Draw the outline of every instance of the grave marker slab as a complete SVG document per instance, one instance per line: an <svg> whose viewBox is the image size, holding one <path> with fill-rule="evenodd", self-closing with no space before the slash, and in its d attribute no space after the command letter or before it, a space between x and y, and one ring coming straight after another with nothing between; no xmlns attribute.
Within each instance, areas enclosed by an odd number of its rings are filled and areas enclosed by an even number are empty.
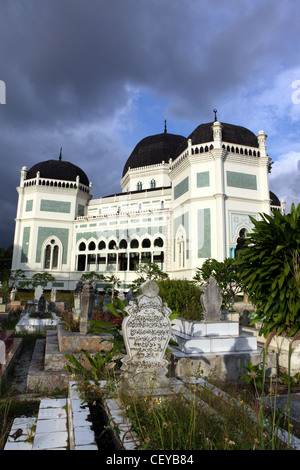
<svg viewBox="0 0 300 470"><path fill-rule="evenodd" d="M123 364L121 368L123 374L123 378L129 386L141 389L168 386L169 382L166 376L168 369L168 362L164 357L165 353L171 334L171 323L169 317L172 312L158 295L159 291L158 285L153 281L147 280L140 288L141 293L136 302L133 302L124 309L129 314L123 319L122 328L127 354L122 360Z"/></svg>

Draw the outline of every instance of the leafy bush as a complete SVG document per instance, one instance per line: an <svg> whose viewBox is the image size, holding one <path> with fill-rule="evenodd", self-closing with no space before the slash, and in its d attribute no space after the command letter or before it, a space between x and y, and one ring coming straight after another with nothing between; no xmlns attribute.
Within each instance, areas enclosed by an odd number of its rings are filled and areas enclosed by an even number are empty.
<svg viewBox="0 0 300 470"><path fill-rule="evenodd" d="M172 310L173 314L177 314L187 320L201 321L203 317L202 312L202 308L200 300L201 292L200 288L190 281L183 279L165 279L156 281L160 289L159 294L163 301L167 303L168 307Z"/></svg>
<svg viewBox="0 0 300 470"><path fill-rule="evenodd" d="M300 203L297 208L293 205L289 214L283 216L279 211L275 211L273 217L265 214L261 214L262 220L250 219L254 225L253 233L248 234L245 240L245 247L241 252L240 259L235 260L239 278L251 302L256 308L255 316L251 324L260 321L264 323L259 333L268 336L272 331L278 335L285 331L289 336L295 335L300 329L300 256L299 252L300 244Z"/></svg>

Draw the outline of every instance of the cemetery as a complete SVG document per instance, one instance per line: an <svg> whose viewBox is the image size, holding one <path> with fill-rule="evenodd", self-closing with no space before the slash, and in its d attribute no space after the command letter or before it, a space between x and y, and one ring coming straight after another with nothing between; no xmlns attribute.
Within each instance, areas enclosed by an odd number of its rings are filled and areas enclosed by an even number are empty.
<svg viewBox="0 0 300 470"><path fill-rule="evenodd" d="M202 306L203 316L201 321L192 321L177 317L159 295L159 284L149 279L140 286L138 296L128 292L127 298L122 292L103 307L107 314L107 307L118 316L116 324L92 320L98 293L90 282L80 283L74 295L73 317L77 319L77 332L67 328L60 313L61 303L52 291L50 301L45 301L42 287L36 288L33 302L27 302L14 331L2 330L0 343L1 381L2 389L13 373L14 364L22 357L22 339L14 336L16 332L43 333L43 337L37 339L28 367L24 395L33 396L38 410L35 416L15 418L4 446L4 450L31 450L54 449L77 450L100 450L102 445L108 450L160 449L163 443L156 434L151 445L144 427L139 424L142 415L155 429L155 422L149 421L160 415L164 416L162 427L166 440L170 439L174 449L195 449L199 447L195 434L206 436L199 446L204 449L256 448L259 438L259 424L256 438L242 433L241 419L246 430L258 420L252 408L225 391L221 384L241 383L241 377L248 364L259 367L262 361L264 341L258 334L258 329L240 324L245 310L251 310L251 304L243 302L234 303L235 310L230 313L222 311L222 293L214 278L210 277L200 292L199 302ZM296 377L299 371L300 349L299 341L295 341L293 352L288 362L289 339L272 338L271 353L266 354L264 366L269 377L275 376L279 362L281 370L290 368ZM299 388L293 395L293 415L289 416L290 429L283 425L276 429L275 449L288 448L300 449ZM96 425L89 420L97 410L110 425L109 438L97 439L94 429ZM192 411L197 426L190 435L191 425L181 435L181 445L173 432L173 426L189 422ZM216 442L207 437L218 429L227 430ZM119 328L118 335L123 338L125 348L121 351L117 345L115 332ZM224 409L238 409L238 418L227 417ZM51 324L44 322L49 306L52 310ZM264 422L264 434L270 433L266 411ZM35 324L28 322L32 310L36 311ZM64 391L58 398L50 398L57 390ZM102 326L102 330L95 333L95 325ZM207 426L215 430L206 433ZM136 422L136 409L140 418Z"/></svg>
<svg viewBox="0 0 300 470"><path fill-rule="evenodd" d="M117 278L111 276L105 290L98 289L96 272L83 277L72 292L67 295L39 282L27 292L13 288L8 296L1 301L0 358L1 377L0 412L1 425L0 450L97 450L106 453L129 450L300 450L300 353L299 320L299 248L280 253L284 246L272 242L271 256L267 254L268 230L275 236L276 226L288 222L296 231L300 218L300 206L286 217L276 212L272 218L263 217L249 236L242 256L233 262L207 260L192 281L169 279L151 265L147 265L131 290L117 289ZM238 296L232 285L241 289Z"/></svg>

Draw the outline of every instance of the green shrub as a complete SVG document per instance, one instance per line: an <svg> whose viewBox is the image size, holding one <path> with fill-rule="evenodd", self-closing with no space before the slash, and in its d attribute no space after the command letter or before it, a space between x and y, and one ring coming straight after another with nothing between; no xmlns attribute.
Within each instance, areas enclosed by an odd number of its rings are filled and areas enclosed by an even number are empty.
<svg viewBox="0 0 300 470"><path fill-rule="evenodd" d="M200 300L201 292L200 288L190 281L183 279L164 279L162 280L155 280L160 289L159 294L163 301L167 303L168 307L172 310L173 313L188 320L200 321L203 317L202 312L202 308Z"/></svg>

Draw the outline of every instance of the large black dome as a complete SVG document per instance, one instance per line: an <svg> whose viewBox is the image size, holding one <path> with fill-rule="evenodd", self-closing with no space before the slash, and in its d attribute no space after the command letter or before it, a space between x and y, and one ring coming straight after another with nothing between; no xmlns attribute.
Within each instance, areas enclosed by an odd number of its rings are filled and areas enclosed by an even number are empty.
<svg viewBox="0 0 300 470"><path fill-rule="evenodd" d="M258 143L257 138L253 132L248 129L241 126L225 123L221 123L222 127L222 141L239 145L243 145L258 148ZM187 139L192 139L192 145L195 145L213 141L213 131L212 127L214 123L210 121L210 123L201 124L191 133ZM184 151L187 145L181 146L177 155L178 156Z"/></svg>
<svg viewBox="0 0 300 470"><path fill-rule="evenodd" d="M62 180L71 181L76 181L76 177L79 176L79 182L89 187L89 181L84 171L77 166L69 162L59 159L57 160L50 160L38 163L33 166L27 173L26 179L36 178L36 172L40 172L40 177L43 178Z"/></svg>
<svg viewBox="0 0 300 470"><path fill-rule="evenodd" d="M237 144L249 146L258 148L258 143L257 138L253 132L248 129L241 126L225 123L221 123L222 127L222 141ZM197 127L188 138L192 139L192 145L213 141L213 134L212 127L214 123L212 122L210 123L202 124Z"/></svg>
<svg viewBox="0 0 300 470"><path fill-rule="evenodd" d="M124 167L122 177L126 174L129 168L137 168L145 166L153 165L162 163L162 161L168 162L170 158L173 158L177 156L177 149L187 142L186 138L180 135L170 134L168 132L147 137L141 140L136 146L127 161Z"/></svg>

